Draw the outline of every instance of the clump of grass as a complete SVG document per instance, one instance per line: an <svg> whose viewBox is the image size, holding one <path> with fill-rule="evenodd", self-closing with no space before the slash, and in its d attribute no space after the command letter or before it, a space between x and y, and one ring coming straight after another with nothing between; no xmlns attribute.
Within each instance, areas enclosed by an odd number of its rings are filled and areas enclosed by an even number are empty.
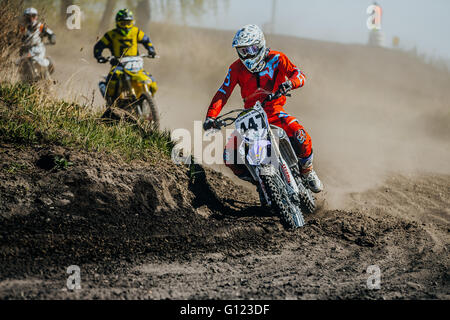
<svg viewBox="0 0 450 320"><path fill-rule="evenodd" d="M155 129L121 121L110 124L104 122L100 119L101 113L96 113L81 105L64 101L58 101L50 98L38 87L25 84L0 83L0 141L24 145L43 144L50 144L78 148L89 151L105 152L117 155L128 161L136 159L153 160L169 157L173 146L169 132Z"/></svg>
<svg viewBox="0 0 450 320"><path fill-rule="evenodd" d="M6 173L13 174L29 169L29 166L26 164L24 163L12 162L10 164L3 167L3 169Z"/></svg>
<svg viewBox="0 0 450 320"><path fill-rule="evenodd" d="M69 168L71 166L73 166L73 163L69 161L63 157L55 157L54 161L56 168L60 169L61 170L65 170Z"/></svg>

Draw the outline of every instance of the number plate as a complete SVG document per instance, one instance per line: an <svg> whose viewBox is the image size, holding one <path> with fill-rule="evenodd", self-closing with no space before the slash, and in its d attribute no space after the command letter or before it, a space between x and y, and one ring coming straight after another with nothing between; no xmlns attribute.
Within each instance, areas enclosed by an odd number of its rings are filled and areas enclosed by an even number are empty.
<svg viewBox="0 0 450 320"><path fill-rule="evenodd" d="M235 123L236 128L238 131L245 132L252 129L253 130L257 131L258 130L264 129L266 127L265 123L264 118L260 113L254 110L250 110L245 113L238 118Z"/></svg>
<svg viewBox="0 0 450 320"><path fill-rule="evenodd" d="M143 69L143 65L144 65L142 58L138 58L135 57L131 58L123 58L122 61L123 65L126 70L131 72L136 73Z"/></svg>

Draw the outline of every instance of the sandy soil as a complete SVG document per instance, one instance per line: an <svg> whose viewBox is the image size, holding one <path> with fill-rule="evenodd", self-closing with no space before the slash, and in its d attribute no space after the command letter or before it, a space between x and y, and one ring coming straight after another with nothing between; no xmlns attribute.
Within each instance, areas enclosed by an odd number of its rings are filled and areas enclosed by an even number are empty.
<svg viewBox="0 0 450 320"><path fill-rule="evenodd" d="M320 210L307 218L307 227L294 231L284 231L277 216L260 208L254 187L235 181L224 168L214 167L190 181L186 169L162 162L157 168L140 163L125 165L103 155L84 154L51 146L21 150L8 145L0 146L0 204L0 298L52 299L56 298L91 299L143 298L202 299L208 298L319 299L361 298L366 299L449 299L449 283L450 121L450 75L403 53L379 48L331 43L268 35L270 47L285 52L306 74L308 83L288 100L287 111L298 117L312 137L317 170L325 185L325 191L319 196ZM193 120L202 120L211 98L225 77L227 68L236 58L230 46L232 33L152 24L150 34L161 59L148 62L148 68L158 81L160 89L155 99L161 109L163 127L193 129ZM58 96L83 101L93 108L101 108L96 82L108 71L92 59L92 46L96 39L79 31L63 35L73 40L48 49L57 64ZM62 152L76 165L67 171L45 170L39 160ZM72 292L65 289L68 265L80 265L82 290ZM368 290L366 282L368 265L378 265L381 270L381 290ZM10 163L23 163L22 171L10 173ZM238 91L230 100L230 106L241 106Z"/></svg>

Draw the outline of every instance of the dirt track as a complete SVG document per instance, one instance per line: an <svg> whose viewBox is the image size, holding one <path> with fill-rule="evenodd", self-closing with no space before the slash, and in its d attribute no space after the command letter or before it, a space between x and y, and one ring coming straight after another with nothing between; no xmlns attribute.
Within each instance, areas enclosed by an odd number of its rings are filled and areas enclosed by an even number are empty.
<svg viewBox="0 0 450 320"><path fill-rule="evenodd" d="M307 220L308 226L294 232L285 231L276 217L261 209L252 186L239 186L221 173L207 170L206 176L198 175L195 183L190 183L186 169L163 162L156 168L140 163L124 165L103 155L86 154L50 147L20 150L7 145L0 146L0 269L0 298L84 298L145 298L230 299L269 298L277 299L404 298L450 299L449 253L450 163L448 108L450 76L401 53L387 50L280 37L268 37L275 49L283 50L303 68L308 78L307 86L290 100L288 111L298 116L312 136L317 158L316 165L327 189L319 198L321 209ZM232 33L203 30L194 32L154 25L153 40L161 57L151 69L161 85L157 100L162 112L164 126L192 128L192 120L202 120L209 100L224 77L227 66L234 58L233 50L227 51ZM91 60L92 37L83 42L79 36L81 51L63 46L52 48L61 81L73 73L73 81L65 84L91 101L97 78L106 71ZM75 165L67 171L49 171L39 167L43 155L64 153ZM80 265L83 290L70 292L65 289L68 265ZM366 267L377 264L381 270L381 290L368 290ZM199 42L220 53L217 57L196 49ZM24 164L20 170L10 174L11 162ZM240 104L236 94L229 104ZM94 94L94 107L100 103ZM410 80L421 78L417 85Z"/></svg>
<svg viewBox="0 0 450 320"><path fill-rule="evenodd" d="M15 298L51 299L56 298L152 298L194 299L215 298L309 299L372 298L449 298L448 249L448 210L450 194L449 176L428 175L412 177L396 176L382 188L350 196L353 210L328 210L322 207L315 215L307 217L308 226L296 231L284 231L277 217L260 208L254 193L235 185L222 174L207 170L205 176L200 172L190 184L187 170L163 164L156 169L143 164L125 165L115 164L109 159L60 149L26 150L18 152L6 145L0 149L2 162L0 167L6 168L12 163L22 163L24 170L14 175L2 171L1 204L1 212L0 295L2 299ZM75 165L67 171L41 169L39 160L50 154L67 156ZM82 290L71 292L64 289L67 277L66 267L77 264L81 268ZM382 274L382 290L368 290L366 267L379 264ZM409 212L409 219L405 217L401 212ZM436 194L435 187L443 191Z"/></svg>

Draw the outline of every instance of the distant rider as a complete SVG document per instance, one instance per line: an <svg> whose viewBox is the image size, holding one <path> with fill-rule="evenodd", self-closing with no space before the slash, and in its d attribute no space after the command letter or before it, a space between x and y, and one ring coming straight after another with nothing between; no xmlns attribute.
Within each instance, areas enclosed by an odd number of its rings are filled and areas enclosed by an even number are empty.
<svg viewBox="0 0 450 320"><path fill-rule="evenodd" d="M19 32L22 37L22 46L20 52L20 56L28 55L42 67L48 69L51 75L54 70L54 66L51 60L46 55L46 51L42 38L47 37L51 45L56 43L56 37L53 31L45 24L38 21L38 11L34 8L30 7L30 8L25 9L20 26Z"/></svg>
<svg viewBox="0 0 450 320"><path fill-rule="evenodd" d="M141 43L147 50L149 56L154 57L156 56L156 52L148 35L133 24L135 23L133 13L127 9L123 9L118 11L115 18L116 24L116 28L107 32L94 46L94 56L99 63L105 63L109 61L104 57L102 55L104 49L109 49L114 58L111 62L113 66L106 80L99 83L99 87L102 95L104 98L106 93L106 88L110 80L115 80L116 67L120 58L130 56L135 56L139 55L138 48L138 43ZM157 84L149 74L153 81L150 85L150 89L153 96L158 89Z"/></svg>
<svg viewBox="0 0 450 320"><path fill-rule="evenodd" d="M232 45L237 51L239 58L230 66L224 82L213 98L207 112L207 116L203 126L205 131L214 127L214 120L219 114L231 95L237 83L240 86L245 109L251 108L258 101L262 102L267 96L268 92L273 93L279 89L284 93L290 90L302 87L306 79L304 74L282 53L266 47L265 38L263 33L257 25L246 25L236 33ZM299 160L302 178L306 180L311 190L316 193L323 190L322 184L313 168L313 156L311 138L297 119L284 111L283 107L287 98L283 96L275 100L266 103L264 109L267 114L270 123L284 129L289 137ZM225 148L224 159L226 164L240 179L250 180L251 178L245 165L232 163L235 157L230 155L235 154L237 146L236 136L232 135Z"/></svg>

